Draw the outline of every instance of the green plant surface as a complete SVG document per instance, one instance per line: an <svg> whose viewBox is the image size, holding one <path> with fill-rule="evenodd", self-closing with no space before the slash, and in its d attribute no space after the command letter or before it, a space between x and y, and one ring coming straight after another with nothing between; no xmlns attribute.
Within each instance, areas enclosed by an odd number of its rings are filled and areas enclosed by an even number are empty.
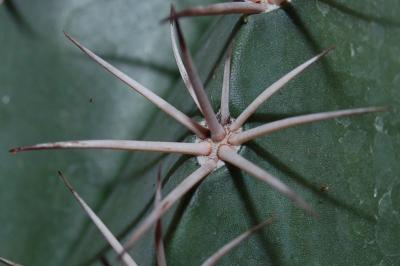
<svg viewBox="0 0 400 266"><path fill-rule="evenodd" d="M231 167L218 169L164 217L167 258L169 265L198 265L225 243L258 222L275 215L277 220L264 231L246 242L221 261L221 265L397 265L400 261L400 178L399 90L400 82L400 20L397 14L400 9L399 1L293 0L293 7L247 18L236 35L233 55L231 85L231 111L235 118L266 87L293 68L327 47L337 46L328 56L289 84L259 109L246 128L291 115L364 106L391 105L391 112L347 118L289 129L254 141L241 150L242 155L261 166L288 184L311 204L319 214L318 220L308 216L285 198L254 178ZM191 140L188 132L83 55L63 37L62 30L66 30L89 47L188 114L196 115L195 109L179 78L170 47L167 25L159 25L158 20L168 13L168 3L160 0L144 1L43 1L39 3L13 1L18 13L0 5L0 100L0 255L27 265L69 265L96 264L99 253L115 260L115 255L106 248L106 243L58 179L56 172L61 169L72 181L80 193L113 231L123 239L152 208L157 168L162 162L165 181L164 196L197 167L194 158L154 154L105 151L50 151L11 155L6 151L13 146L70 139L90 139ZM218 105L222 79L222 68L220 60L230 35L238 20L238 16L208 19L184 19L184 29L203 79L215 109ZM150 232L131 252L139 265L154 265L153 236ZM182 0L177 3L179 9L199 2Z"/></svg>
<svg viewBox="0 0 400 266"><path fill-rule="evenodd" d="M71 179L82 195L94 209L99 209L107 194L117 180L128 177L120 176L131 153L103 151L42 152L13 156L7 152L13 146L68 139L92 139L96 138L145 139L153 137L146 133L150 128L152 119L159 112L150 103L129 89L89 60L64 37L62 30L67 31L113 63L159 94L164 96L171 93L170 87L178 80L178 74L170 47L169 30L157 22L169 11L169 3L162 1L89 1L13 1L15 9L0 5L0 59L0 123L1 127L0 158L0 255L26 265L61 265L88 225L87 218L57 177L57 170L61 170ZM209 20L201 20L195 23L188 20L184 25L191 38L202 34ZM172 119L162 116L166 123L182 130ZM198 46L192 41L190 45L194 50ZM156 138L162 139L161 131Z"/></svg>

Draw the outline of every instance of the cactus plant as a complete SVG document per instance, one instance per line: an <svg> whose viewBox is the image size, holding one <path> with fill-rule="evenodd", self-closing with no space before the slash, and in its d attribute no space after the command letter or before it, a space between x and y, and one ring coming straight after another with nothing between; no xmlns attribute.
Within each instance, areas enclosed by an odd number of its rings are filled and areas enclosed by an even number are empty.
<svg viewBox="0 0 400 266"><path fill-rule="evenodd" d="M278 219L268 232L248 243L222 262L229 266L233 263L245 264L363 264L396 263L398 251L395 239L399 229L396 216L398 183L395 178L399 172L396 167L396 87L398 68L396 60L396 34L398 25L392 12L399 6L374 5L371 1L363 1L363 5L333 1L296 1L291 9L249 17L247 23L239 29L233 54L232 71L232 113L235 117L258 94L260 89L325 47L336 44L337 48L327 61L305 74L274 98L253 117L252 126L294 114L351 106L389 104L393 106L393 111L375 118L339 119L334 122L299 128L252 143L242 154L248 158L256 161L292 186L315 207L320 215L319 221L308 217L277 195L234 169L219 170L204 182L166 218L166 245L167 261L172 265L199 263L224 243L264 217L276 212ZM166 190L170 190L195 167L195 161L175 156L164 158L154 155L135 155L128 160L121 154L83 152L60 155L56 153L28 155L1 159L8 164L1 179L5 199L2 203L14 202L12 210L2 206L1 221L5 220L8 228L3 229L5 256L32 265L55 264L65 261L72 265L96 259L105 245L73 204L55 177L55 171L63 168L90 201L96 203L101 217L121 236L126 235L151 208L156 165L162 160L167 175ZM12 67L23 66L28 62L25 79L20 79L20 72L14 72L4 81L3 110L4 117L26 105L34 107L34 112L26 113L18 123L6 120L5 132L12 124L19 141L12 139L12 145L43 140L103 136L112 130L116 137L130 137L176 139L182 128L155 111L147 118L138 99L134 107L113 81L65 47L59 48L60 40L45 44L52 32L43 30L37 40L26 38L17 28L10 32L6 43L17 51L22 50L32 60L9 60L2 67L4 73ZM230 32L235 28L237 17L232 16L217 19L212 29L201 39L195 29L209 21L187 21L192 28L192 38L199 41L193 48L199 49L197 60L203 78L211 74L207 85L214 107L219 100L222 64L213 73L213 65L221 57ZM63 25L65 29L86 36L92 30L82 26L91 13L98 12L106 3L86 3L68 13L64 11ZM115 38L96 41L97 36L91 40L105 56L121 64L129 63L124 46L116 46ZM132 70L145 74L142 81L159 84L177 79L163 63L153 68L148 64L145 72L134 66ZM150 250L152 240L148 237L134 250L133 255L142 264L150 264L155 255ZM189 113L195 107L184 100L182 87L165 91L164 97ZM13 90L6 88L24 88L28 85L36 91L27 98L20 96L25 90ZM123 39L127 34L118 35L111 22L107 32ZM155 47L147 61L163 53ZM54 246L54 256L45 256L49 246ZM160 39L143 34L143 38L149 38L155 45ZM144 64L140 57L133 60L133 64ZM44 22L39 20L34 30L43 27ZM146 33L144 23L136 27ZM14 182L4 179L9 176L16 177ZM90 83L78 74L91 77ZM23 250L15 250L17 245L25 245ZM42 99L46 99L46 106L38 104ZM22 10L29 22L30 13ZM112 93L104 88L113 85ZM70 95L69 101L58 99ZM101 27L97 21L90 27ZM20 210L31 208L29 214ZM137 116L143 123L134 122Z"/></svg>

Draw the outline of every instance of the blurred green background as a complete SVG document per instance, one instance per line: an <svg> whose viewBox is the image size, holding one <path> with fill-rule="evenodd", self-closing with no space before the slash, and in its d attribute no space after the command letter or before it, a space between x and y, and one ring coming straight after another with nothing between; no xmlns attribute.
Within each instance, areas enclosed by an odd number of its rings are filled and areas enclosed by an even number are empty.
<svg viewBox="0 0 400 266"><path fill-rule="evenodd" d="M220 265L400 265L400 259L400 165L399 105L400 99L400 2L396 0L367 1L323 0L293 0L293 6L267 14L248 17L246 24L240 24L238 16L182 19L185 34L214 106L218 105L222 79L221 59L232 32L236 30L232 67L231 107L233 116L237 116L264 88L293 68L327 47L337 46L333 52L278 93L253 116L248 127L296 114L374 105L392 106L390 112L343 119L290 129L250 143L241 153L287 183L310 203L320 215L319 220L309 217L278 193L251 177L233 168L220 168L179 203L164 219L168 265L198 265L225 243L251 226L275 214L278 221L242 245L223 260ZM99 257L104 255L115 265L115 256L57 177L57 170L63 170L83 197L122 240L152 208L157 166L162 162L166 194L197 167L193 158L143 153L132 153L109 151L49 151L12 155L7 152L10 147L51 141L88 139L190 140L188 132L94 63L67 41L61 31L66 31L110 62L190 115L199 116L180 80L171 51L168 26L158 23L168 12L170 2L158 0L139 1L127 0L14 1L6 0L0 8L0 255L26 265L82 265L99 264ZM150 232L131 253L140 265L154 265L153 236ZM178 9L194 5L200 1L174 1ZM201 1L202 5L217 1Z"/></svg>

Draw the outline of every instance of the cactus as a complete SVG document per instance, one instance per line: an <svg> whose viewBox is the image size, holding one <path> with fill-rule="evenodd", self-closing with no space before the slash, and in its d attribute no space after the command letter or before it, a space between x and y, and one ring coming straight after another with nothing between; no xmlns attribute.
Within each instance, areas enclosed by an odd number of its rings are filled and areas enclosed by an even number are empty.
<svg viewBox="0 0 400 266"><path fill-rule="evenodd" d="M253 115L245 129L294 115L359 106L392 105L392 112L352 119L342 118L333 121L295 128L257 140L241 150L241 155L255 162L289 185L312 205L319 214L319 220L309 217L282 197L242 172L230 167L217 170L187 196L164 217L164 238L168 265L199 264L220 247L250 227L275 214L277 218L268 230L247 242L221 261L223 265L380 264L396 264L398 251L396 240L399 234L397 190L396 103L397 70L396 51L398 23L394 12L399 4L377 6L371 1L339 4L335 1L299 1L281 10L248 17L242 26L238 14L212 19L185 19L191 50L197 50L195 60L214 107L219 103L222 78L224 53L232 32L236 33L232 56L231 93L231 113L234 118L269 84L326 47L337 45L336 50L320 63L291 82ZM136 17L127 13L128 0L112 3L52 4L59 25L46 25L44 17L35 22L30 17L41 8L17 5L37 37L26 35L4 10L2 16L6 26L12 27L2 52L23 51L24 57L5 58L1 73L11 73L4 83L2 114L6 117L4 133L14 136L4 149L20 144L72 138L114 138L177 141L190 140L182 127L125 90L122 85L85 60L54 33L58 26L75 34L90 47L152 88L161 88L156 91L188 114L198 115L178 79L168 41L168 27L156 24L168 11L167 3L134 3ZM1 243L0 255L28 265L73 265L98 261L101 256L115 259L106 244L67 194L56 178L59 168L73 179L76 186L113 231L124 240L152 208L157 165L163 162L165 192L170 191L196 168L196 160L176 155L166 157L153 154L99 152L43 152L1 158L7 164L1 178L3 194L1 221L8 225L1 231L7 243ZM152 235L148 234L131 253L139 265L149 265L155 260ZM146 5L155 5L158 17L144 18L142 13ZM97 12L119 13L118 19L103 22ZM120 29L124 11L131 20L132 26ZM23 114L15 121L7 118L20 112L30 106L32 111ZM143 39L142 50L138 52L131 46ZM203 37L199 36L206 25L212 25ZM179 7L191 6L183 0Z"/></svg>

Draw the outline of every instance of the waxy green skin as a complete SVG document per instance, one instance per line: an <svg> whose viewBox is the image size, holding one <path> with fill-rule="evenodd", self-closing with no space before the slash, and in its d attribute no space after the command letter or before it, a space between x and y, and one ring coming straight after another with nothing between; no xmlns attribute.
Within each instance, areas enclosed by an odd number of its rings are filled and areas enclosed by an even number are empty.
<svg viewBox="0 0 400 266"><path fill-rule="evenodd" d="M293 265L310 264L396 264L398 248L394 240L398 238L398 167L396 163L399 148L397 110L398 64L395 60L398 29L391 25L361 20L328 6L324 2L296 1L295 8L314 42L307 41L306 35L281 11L271 14L252 17L239 33L234 55L232 84L233 102L231 112L236 115L268 84L315 53L317 49L337 44L337 48L324 65L315 68L290 85L260 110L252 122L261 124L260 120L300 113L379 104L392 105L392 113L379 115L375 121L372 117L346 119L294 129L257 141L253 149L244 149L242 154L247 158L258 162L290 185L317 208L321 219L312 220L278 194L248 176L222 169L206 180L180 208L166 245L169 262L174 266L186 261L196 265L234 236L274 212L279 219L262 237L251 240L238 251L223 261L222 265L230 265L234 260L240 263ZM121 232L134 217L143 215L142 211L154 193L155 173L160 156L147 154L75 152L49 152L10 157L5 151L2 155L1 196L0 221L8 223L1 231L7 241L1 243L6 257L40 266L48 260L56 262L70 256L71 265L84 261L104 246L94 228L86 229L87 220L56 178L57 169L66 170L87 200L94 205L101 205L101 216L115 232ZM175 140L182 128L132 94L91 62L78 56L62 37L61 30L50 24L47 37L53 36L53 43L31 40L16 30L9 31L1 53L8 54L10 50L26 51L15 55L19 60L5 56L6 63L0 67L0 73L9 75L10 67L21 69L26 75L23 81L18 71L8 76L2 89L12 100L0 110L5 120L2 139L12 139L1 143L4 151L16 144L71 138L108 137L111 129L114 137ZM74 9L70 16L58 18L65 29L87 39L97 51L119 55L139 54L131 33L134 27L118 28L121 33L116 40L99 42L90 34L79 30L83 20L105 36L114 36L115 30L104 28L89 19L106 4L91 3ZM142 68L122 65L153 89L165 85L164 96L178 106L188 104L186 111L193 108L180 88L166 89L175 78ZM364 13L393 20L398 3L394 1L379 7L370 1L343 4ZM199 41L205 48L198 50L199 67L205 77L210 71L212 58L216 58L222 50ZM191 159L174 171L166 186L167 192L197 166ZM330 188L326 194L341 203L341 208L324 197L319 197L294 181L301 178L317 188L328 183ZM143 241L135 255L142 264L150 264L154 254L146 252L151 245L150 241ZM219 97L222 67L207 86L217 107ZM219 37L229 31L234 23L234 18L226 18L218 22L214 35L203 38ZM142 125L137 122L144 110L137 108L149 108L152 124L148 125L149 117L142 118ZM124 17L126 2L121 0L119 18L132 18L132 11ZM28 17L45 10L27 6L24 12ZM144 60L160 62L173 68L173 60L163 60ZM110 187L111 195L102 203L106 187ZM10 27L14 26L2 12L1 19ZM165 168L177 158L173 156L164 161ZM80 243L76 250L69 249L70 243ZM39 26L46 24L43 18L36 22ZM87 100L94 95L94 105ZM26 113L27 106L36 112ZM79 23L70 17L80 17ZM261 154L259 146L268 152ZM142 42L143 47L151 42Z"/></svg>

